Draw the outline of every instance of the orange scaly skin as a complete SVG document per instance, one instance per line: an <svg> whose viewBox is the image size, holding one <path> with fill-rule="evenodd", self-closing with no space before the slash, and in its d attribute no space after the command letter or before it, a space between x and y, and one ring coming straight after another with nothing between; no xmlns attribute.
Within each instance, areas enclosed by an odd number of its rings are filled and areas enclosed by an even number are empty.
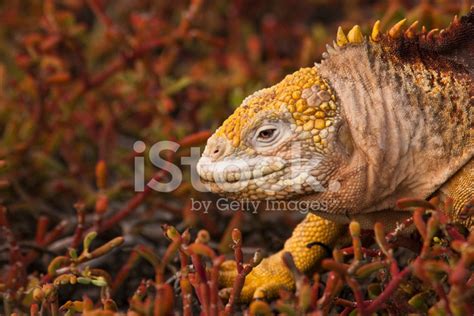
<svg viewBox="0 0 474 316"><path fill-rule="evenodd" d="M314 68L303 68L291 75L286 76L280 83L270 88L260 91L241 106L230 116L216 132L216 136L223 136L232 141L233 147L238 147L241 142L240 136L243 129L248 128L248 123L252 121L254 116L258 113L278 113L281 106L286 107L291 114L297 126L302 128L302 130L312 132L315 145L322 149L327 145L323 139L318 135L319 131L331 126L337 111L336 98L326 81L319 76Z"/></svg>
<svg viewBox="0 0 474 316"><path fill-rule="evenodd" d="M474 218L462 215L462 209L474 196L474 8L470 14L460 20L455 19L451 25L439 35L415 33L415 23L405 31L401 20L384 35L379 30L379 23L375 23L371 36L365 37L356 25L347 35L339 28L334 47L329 47L322 62L311 68L302 68L272 87L261 90L246 98L241 105L223 124L208 141L204 154L198 164L198 172L211 191L237 199L274 200L284 209L287 201L322 202L308 207L311 212L295 229L281 251L264 260L247 276L241 299L247 301L254 297L274 297L281 287L294 288L294 280L280 257L285 252L290 252L301 272L309 272L327 253L323 244L330 248L336 245L347 223L358 220L363 228L370 228L379 220L390 226L409 215L396 209L396 201L403 197L428 198L435 195L454 198L453 219L471 227ZM235 263L228 261L223 266L220 282L223 287L230 287L236 275Z"/></svg>

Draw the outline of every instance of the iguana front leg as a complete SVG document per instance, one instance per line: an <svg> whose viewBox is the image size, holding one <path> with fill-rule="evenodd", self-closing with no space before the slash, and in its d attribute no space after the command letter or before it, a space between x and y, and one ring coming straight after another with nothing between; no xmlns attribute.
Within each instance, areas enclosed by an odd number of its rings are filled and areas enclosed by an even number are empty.
<svg viewBox="0 0 474 316"><path fill-rule="evenodd" d="M285 251L291 253L297 268L304 273L311 271L320 260L328 256L328 248L332 248L340 237L345 225L338 224L310 213L306 217L294 230L291 237L286 241L283 249L267 258L263 259L261 263L256 267L252 271L246 278L243 290L241 296L241 301L248 302L254 297L259 297L272 298L278 295L278 290L284 288L291 290L295 288L295 283L292 274L283 261L282 256ZM225 288L232 287L234 281L237 274L236 266L234 261L226 261L223 265L219 281L221 286Z"/></svg>

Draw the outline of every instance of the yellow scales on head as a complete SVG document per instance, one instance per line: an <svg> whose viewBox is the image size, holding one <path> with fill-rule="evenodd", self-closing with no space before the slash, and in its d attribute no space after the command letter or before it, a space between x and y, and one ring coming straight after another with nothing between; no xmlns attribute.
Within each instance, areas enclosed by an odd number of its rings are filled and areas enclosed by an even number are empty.
<svg viewBox="0 0 474 316"><path fill-rule="evenodd" d="M328 132L324 130L332 125L336 114L337 108L336 97L326 81L318 75L316 67L312 68L303 68L292 74L287 76L279 83L269 88L262 90L247 98L223 124L216 134L228 138L234 147L238 147L241 143L242 131L246 129L255 115L261 111L269 111L277 113L283 104L289 112L290 112L296 124L297 131L302 130L310 132L313 136L313 140L318 147L323 148L327 146L325 139Z"/></svg>

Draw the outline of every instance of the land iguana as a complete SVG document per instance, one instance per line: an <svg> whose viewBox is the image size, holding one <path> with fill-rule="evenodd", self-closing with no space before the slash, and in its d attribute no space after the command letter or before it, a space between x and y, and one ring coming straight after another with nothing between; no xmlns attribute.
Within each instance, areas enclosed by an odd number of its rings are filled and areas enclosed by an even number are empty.
<svg viewBox="0 0 474 316"><path fill-rule="evenodd" d="M247 301L254 297L273 297L281 287L294 288L294 279L282 260L283 251L291 252L298 269L306 273L326 255L324 247L306 247L311 244L334 246L346 230L344 225L355 219L368 230L378 221L390 226L411 214L396 209L396 201L403 197L428 198L432 196L450 197L455 201L451 217L469 227L473 224L473 217L461 217L462 208L474 197L474 119L474 7L461 19L455 18L447 29L417 32L417 21L405 29L403 19L384 34L379 28L380 23L376 22L370 35L365 37L357 24L346 35L340 27L333 47L328 46L321 62L310 68L302 68L272 87L263 89L249 96L208 140L205 150L197 166L199 175L212 192L236 199L296 201L325 201L326 209L316 206L295 229L281 251L263 260L246 278L241 299ZM230 287L236 275L235 263L228 261L223 266L220 280L221 286Z"/></svg>

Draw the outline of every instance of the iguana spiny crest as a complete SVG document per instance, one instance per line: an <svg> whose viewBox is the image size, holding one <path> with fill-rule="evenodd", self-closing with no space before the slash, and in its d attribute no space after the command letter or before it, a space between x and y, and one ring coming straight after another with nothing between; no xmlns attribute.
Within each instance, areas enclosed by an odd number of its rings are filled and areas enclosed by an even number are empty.
<svg viewBox="0 0 474 316"><path fill-rule="evenodd" d="M473 132L474 14L472 10L470 14L460 20L456 18L447 30L416 33L417 21L404 31L405 20L400 21L385 34L379 31L379 22L375 23L371 34L367 39L356 25L347 35L339 28L334 46L329 46L322 62L311 68L303 68L288 76L274 86L258 91L244 100L242 104L223 124L209 140L203 156L198 165L198 172L213 192L236 198L265 199L288 199L298 197L329 200L332 213L346 215L379 211L392 207L397 199L404 196L427 197L473 158L474 152Z"/></svg>

